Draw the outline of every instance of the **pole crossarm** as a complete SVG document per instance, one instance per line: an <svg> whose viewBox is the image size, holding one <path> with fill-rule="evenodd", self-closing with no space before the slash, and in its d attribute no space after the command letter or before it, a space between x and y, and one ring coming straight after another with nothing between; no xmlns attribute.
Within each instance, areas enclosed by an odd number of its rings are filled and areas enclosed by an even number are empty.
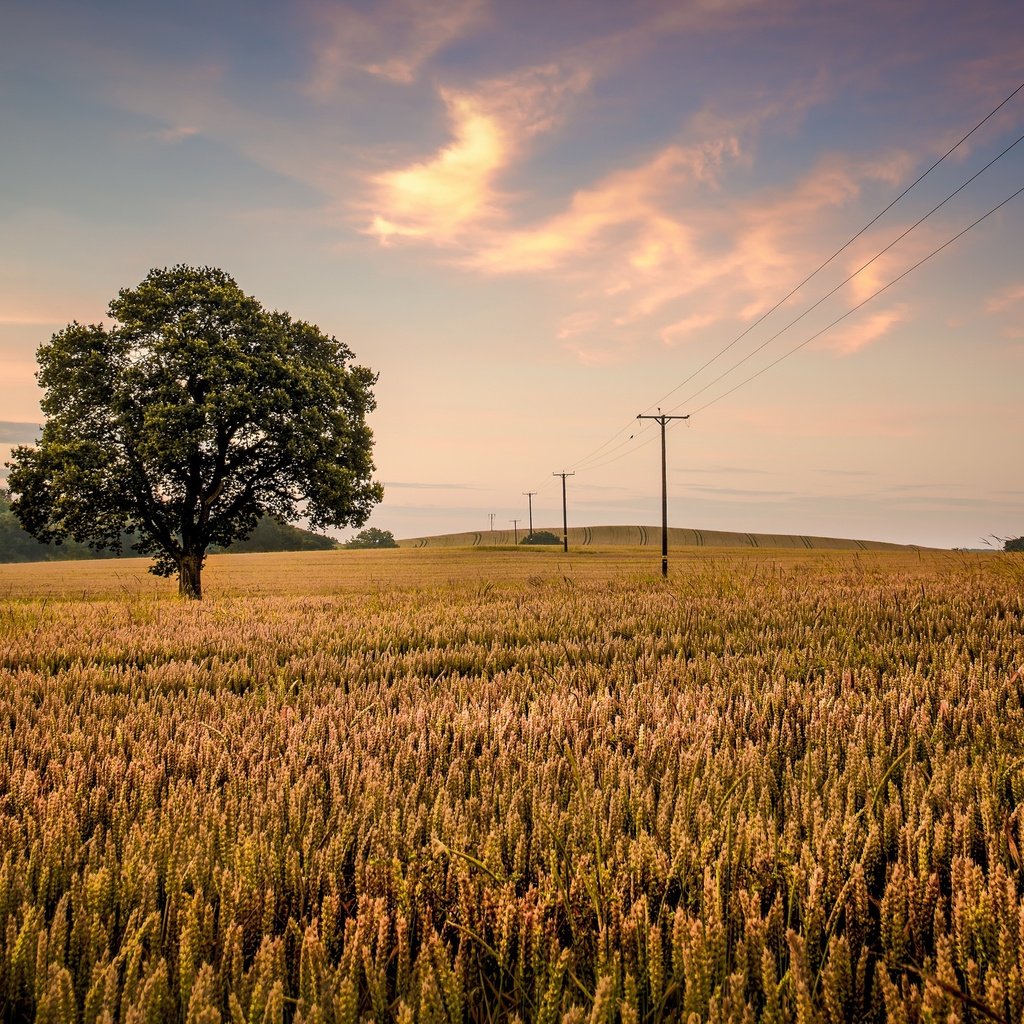
<svg viewBox="0 0 1024 1024"><path fill-rule="evenodd" d="M668 577L668 530L667 507L667 475L666 452L666 424L672 420L689 420L689 415L674 415L662 414L659 409L658 415L651 415L637 414L637 420L649 419L659 423L661 432L662 503L662 577Z"/></svg>

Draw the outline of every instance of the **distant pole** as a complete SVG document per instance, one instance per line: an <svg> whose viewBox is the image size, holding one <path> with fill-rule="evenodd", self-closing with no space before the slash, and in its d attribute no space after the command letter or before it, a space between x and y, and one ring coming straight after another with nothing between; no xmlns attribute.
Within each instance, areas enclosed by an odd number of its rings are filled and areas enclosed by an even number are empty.
<svg viewBox="0 0 1024 1024"><path fill-rule="evenodd" d="M668 573L668 529L667 506L667 476L666 453L666 423L671 420L687 420L690 415L678 416L672 416L665 414L661 414L659 409L659 415L638 415L637 420L650 419L659 423L661 431L661 465L662 487L662 576L667 577Z"/></svg>
<svg viewBox="0 0 1024 1024"><path fill-rule="evenodd" d="M564 552L568 552L567 519L566 488L566 477L575 475L574 472L566 472L553 472L552 476L560 476L562 480L563 512L563 548Z"/></svg>
<svg viewBox="0 0 1024 1024"><path fill-rule="evenodd" d="M532 510L532 497L538 493L536 492L521 492L526 496L528 496L529 510L529 532L532 536L533 531Z"/></svg>
<svg viewBox="0 0 1024 1024"><path fill-rule="evenodd" d="M514 530L515 544L518 545L518 519L512 519L509 521L513 522Z"/></svg>
<svg viewBox="0 0 1024 1024"><path fill-rule="evenodd" d="M495 513L489 513L490 525L490 530L492 538L492 547L494 544L494 536L493 538L494 530L494 523Z"/></svg>

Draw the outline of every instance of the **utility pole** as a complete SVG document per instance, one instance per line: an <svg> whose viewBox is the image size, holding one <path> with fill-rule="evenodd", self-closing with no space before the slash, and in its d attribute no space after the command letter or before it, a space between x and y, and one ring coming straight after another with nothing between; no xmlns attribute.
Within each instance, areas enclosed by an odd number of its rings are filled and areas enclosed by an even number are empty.
<svg viewBox="0 0 1024 1024"><path fill-rule="evenodd" d="M564 552L568 552L567 521L566 488L566 477L575 475L574 472L566 472L553 472L552 476L560 476L562 480L563 512L563 548Z"/></svg>
<svg viewBox="0 0 1024 1024"><path fill-rule="evenodd" d="M532 497L538 493L536 492L521 492L526 496L528 496L529 510L529 531L532 536L533 531L532 510Z"/></svg>
<svg viewBox="0 0 1024 1024"><path fill-rule="evenodd" d="M489 513L490 525L490 531L492 538L492 547L494 544L494 523L495 513Z"/></svg>
<svg viewBox="0 0 1024 1024"><path fill-rule="evenodd" d="M518 519L512 519L509 521L513 522L514 528L515 544L518 545Z"/></svg>
<svg viewBox="0 0 1024 1024"><path fill-rule="evenodd" d="M638 420L649 419L660 423L661 435L662 505L662 577L668 577L668 530L667 507L667 480L666 457L666 423L671 420L684 420L689 419L689 415L679 416L661 414L660 409L658 415L637 415Z"/></svg>

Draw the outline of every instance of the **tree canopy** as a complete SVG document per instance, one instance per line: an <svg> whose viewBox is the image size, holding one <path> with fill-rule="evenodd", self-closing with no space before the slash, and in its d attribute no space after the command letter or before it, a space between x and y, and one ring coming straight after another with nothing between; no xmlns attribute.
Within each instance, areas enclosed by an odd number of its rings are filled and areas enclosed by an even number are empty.
<svg viewBox="0 0 1024 1024"><path fill-rule="evenodd" d="M8 466L13 511L30 534L45 542L68 537L97 549L120 550L123 531L133 536L132 550L153 556L152 573L178 576L181 594L201 598L201 571L207 550L248 536L265 514L287 522L303 514L314 529L362 525L384 492L373 480L372 434L365 417L375 407L372 370L352 363L352 350L313 325L264 308L220 269L176 267L151 271L139 287L121 290L108 307L114 326L70 324L37 350L45 420L40 442L15 448Z"/></svg>
<svg viewBox="0 0 1024 1024"><path fill-rule="evenodd" d="M520 543L523 545L554 545L562 543L560 538L550 531L535 531L526 535Z"/></svg>
<svg viewBox="0 0 1024 1024"><path fill-rule="evenodd" d="M361 531L356 535L345 542L343 546L348 549L391 548L400 547L391 531L383 530L372 527Z"/></svg>

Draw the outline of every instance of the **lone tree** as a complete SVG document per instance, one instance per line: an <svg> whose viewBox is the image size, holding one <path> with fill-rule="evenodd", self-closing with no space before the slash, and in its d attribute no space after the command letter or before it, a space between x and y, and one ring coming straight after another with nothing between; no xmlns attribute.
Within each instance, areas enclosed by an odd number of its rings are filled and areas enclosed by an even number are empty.
<svg viewBox="0 0 1024 1024"><path fill-rule="evenodd" d="M395 548L400 547L391 531L383 530L371 527L363 530L345 542L343 546L348 549Z"/></svg>
<svg viewBox="0 0 1024 1024"><path fill-rule="evenodd" d="M45 393L41 406L47 418L40 442L15 448L8 466L13 510L29 532L44 542L69 536L98 550L120 550L122 531L137 537L132 550L156 556L150 571L161 576L177 575L182 596L200 599L201 573L207 549L248 536L262 514L289 521L304 513L314 528L361 526L384 491L372 479L372 434L364 418L375 407L373 371L349 362L353 355L347 346L312 325L265 309L221 269L179 266L152 271L136 289L123 289L108 307L115 326L71 324L38 349L38 380Z"/></svg>

